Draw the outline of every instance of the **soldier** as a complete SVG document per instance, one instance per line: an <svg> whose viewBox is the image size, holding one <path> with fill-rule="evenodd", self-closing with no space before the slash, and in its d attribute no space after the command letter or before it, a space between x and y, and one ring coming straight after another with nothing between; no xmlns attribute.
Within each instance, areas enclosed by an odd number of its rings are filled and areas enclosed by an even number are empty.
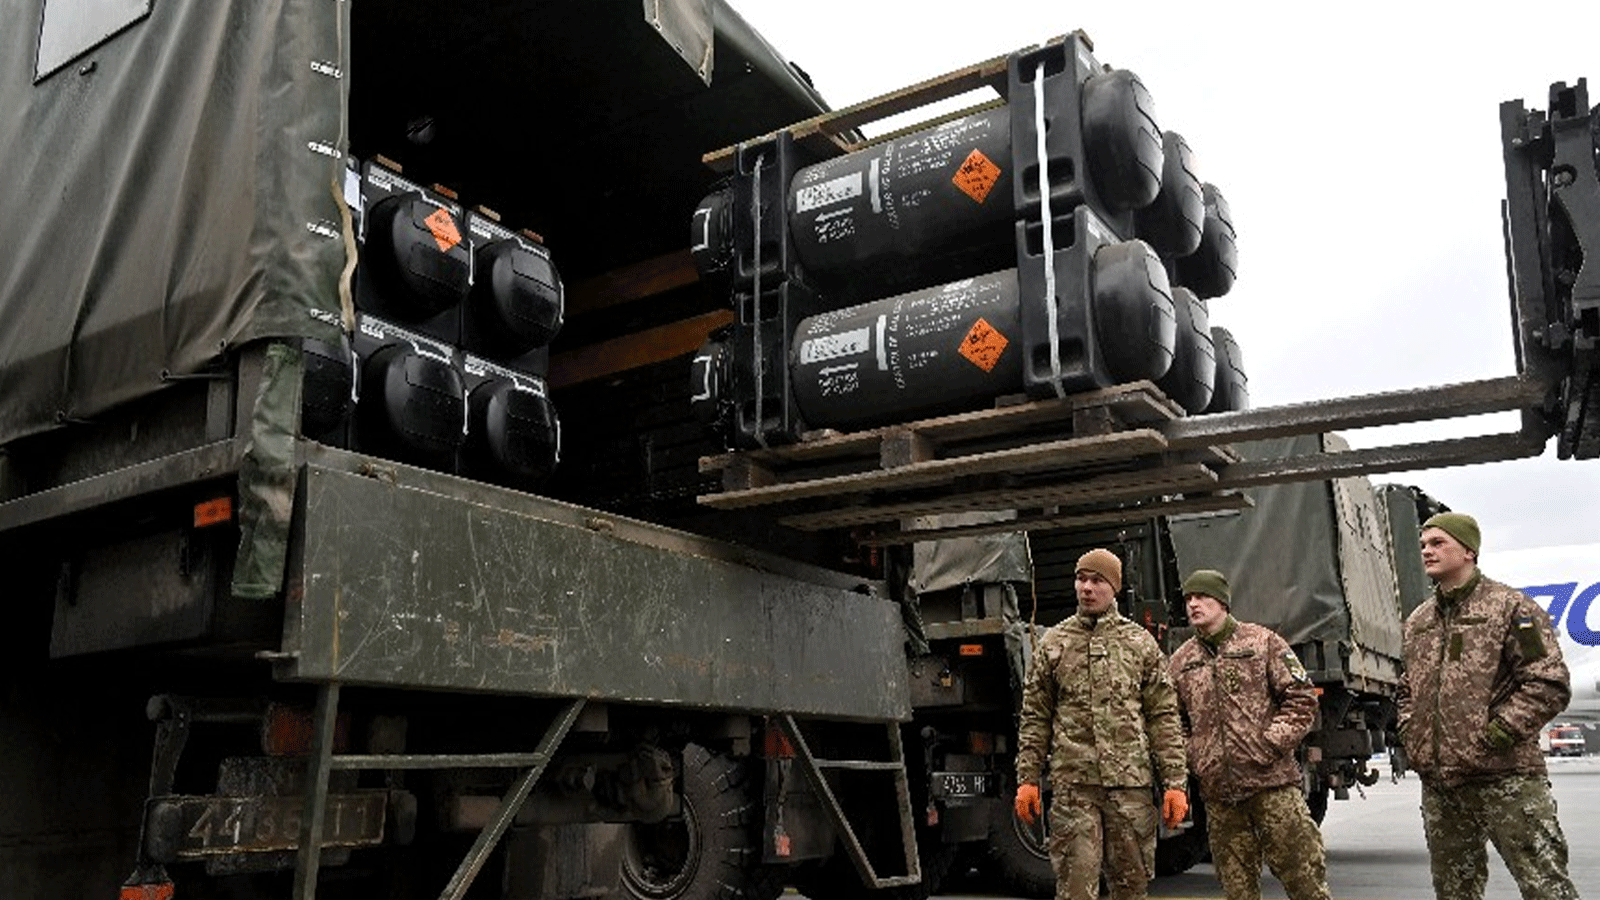
<svg viewBox="0 0 1600 900"><path fill-rule="evenodd" d="M1117 612L1114 600L1122 582L1122 562L1108 550L1095 548L1078 559L1076 573L1077 613L1043 635L1025 684L1018 738L1016 812L1030 825L1041 812L1039 781L1047 756L1053 793L1049 853L1057 877L1057 900L1091 900L1096 897L1103 868L1113 900L1143 900L1153 871L1157 818L1152 792L1152 756L1159 771L1164 821L1173 828L1187 815L1186 773L1177 702L1161 650L1149 632Z"/></svg>
<svg viewBox="0 0 1600 900"><path fill-rule="evenodd" d="M1231 590L1222 572L1202 568L1192 573L1182 585L1189 622L1197 632L1174 653L1169 666L1187 728L1189 765L1199 779L1201 796L1206 804L1209 842L1216 871L1228 900L1260 900L1260 871L1263 859L1292 900L1328 900L1324 846L1301 789L1302 774L1294 752L1311 728L1319 702L1301 661L1281 636L1260 625L1239 622L1230 614Z"/></svg>
<svg viewBox="0 0 1600 900"><path fill-rule="evenodd" d="M1403 650L1405 670L1399 691L1399 731L1409 762L1422 779L1422 814L1436 896L1442 900L1482 900L1487 876L1486 840L1493 842L1526 899L1575 900L1578 895L1567 873L1568 849L1558 820L1538 739L1541 728L1565 708L1570 698L1569 676L1547 614L1523 593L1484 576L1477 567L1481 531L1473 517L1444 512L1426 520L1420 534L1422 563L1435 585L1435 595L1416 608L1405 623Z"/></svg>

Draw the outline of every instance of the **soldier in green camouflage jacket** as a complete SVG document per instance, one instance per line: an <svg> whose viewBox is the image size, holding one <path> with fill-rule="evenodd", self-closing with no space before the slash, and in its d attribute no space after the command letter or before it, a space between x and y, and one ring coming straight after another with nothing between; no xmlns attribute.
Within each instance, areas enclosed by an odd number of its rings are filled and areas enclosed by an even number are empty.
<svg viewBox="0 0 1600 900"><path fill-rule="evenodd" d="M1563 710L1570 699L1569 677L1547 613L1521 592L1483 576L1476 567L1481 534L1475 519L1456 513L1443 513L1425 522L1420 537L1424 568L1436 584L1435 596L1421 604L1406 621L1403 648L1405 672L1399 692L1399 730L1409 763L1422 777L1422 808L1435 892L1439 900L1482 900L1487 876L1486 842L1493 841L1526 899L1574 900L1578 895L1567 873L1568 850L1558 819L1537 737L1542 727Z"/></svg>
<svg viewBox="0 0 1600 900"><path fill-rule="evenodd" d="M1030 824L1040 812L1039 781L1047 759L1053 793L1049 849L1057 880L1057 900L1091 900L1097 896L1102 867L1114 900L1143 899L1153 873L1157 815L1152 793L1152 758L1163 788L1162 815L1172 827L1187 815L1185 753L1176 699L1161 650L1148 632L1116 611L1114 599L1121 586L1121 561L1109 551L1096 549L1081 557L1076 568L1077 614L1048 630L1041 640L1025 684L1017 749L1017 813Z"/></svg>
<svg viewBox="0 0 1600 900"><path fill-rule="evenodd" d="M1318 703L1315 689L1298 657L1281 636L1260 625L1238 622L1229 612L1232 591L1224 574L1203 568L1192 573L1182 585L1190 625L1198 632L1174 652L1169 666L1187 727L1189 759L1207 806L1208 838L1216 871L1228 900L1260 900L1260 874L1263 858L1292 900L1328 900L1323 841L1302 794L1302 773L1294 753L1314 723Z"/></svg>

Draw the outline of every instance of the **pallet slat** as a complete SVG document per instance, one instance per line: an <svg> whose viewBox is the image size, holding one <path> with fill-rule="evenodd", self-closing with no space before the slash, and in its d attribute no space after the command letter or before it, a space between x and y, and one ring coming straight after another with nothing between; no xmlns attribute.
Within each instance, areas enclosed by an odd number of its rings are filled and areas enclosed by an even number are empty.
<svg viewBox="0 0 1600 900"><path fill-rule="evenodd" d="M1058 468L1070 465L1159 453L1167 448L1164 438L1152 428L1070 439L952 458L910 464L899 468L833 476L701 496L701 504L720 509L733 509L821 497L930 486L961 477L1002 472L1016 473Z"/></svg>
<svg viewBox="0 0 1600 900"><path fill-rule="evenodd" d="M902 545L926 540L977 536L1000 533L1057 528L1081 528L1124 524L1163 515L1241 510L1254 505L1243 493L1226 492L1215 495L1156 502L1114 510L1026 516L1007 521L946 528L905 531L880 530L857 536L857 543L867 546Z"/></svg>
<svg viewBox="0 0 1600 900"><path fill-rule="evenodd" d="M1082 393L1065 398L1035 401L921 420L911 423L847 433L825 433L797 444L728 453L702 458L700 472L707 474L727 469L736 459L752 462L775 471L830 460L879 457L883 441L911 429L939 446L1008 434L1026 434L1045 428L1071 429L1075 414L1103 407L1128 425L1158 425L1182 417L1181 410L1147 381L1136 381L1110 388Z"/></svg>
<svg viewBox="0 0 1600 900"><path fill-rule="evenodd" d="M893 504L845 507L826 511L793 515L778 520L783 524L803 530L817 530L893 521L911 517L960 512L1035 508L1135 500L1151 496L1207 489L1216 484L1217 474L1200 464L1161 469L1111 474L1035 487L961 494Z"/></svg>
<svg viewBox="0 0 1600 900"><path fill-rule="evenodd" d="M1164 433L1185 414L1151 382L1139 381L1061 398L1021 402L850 433L813 432L797 444L702 457L699 468L703 474L721 473L723 491L699 497L700 505L721 510L788 506L776 521L799 530L853 529L869 543L882 544L1047 527L1066 522L1131 521L1167 510L1233 509L1248 502L1240 495L1219 496L1218 471L1239 461L1232 448L1197 443L1176 451ZM1020 518L994 524L901 530L901 524L915 517L948 513L1010 510L1023 514Z"/></svg>

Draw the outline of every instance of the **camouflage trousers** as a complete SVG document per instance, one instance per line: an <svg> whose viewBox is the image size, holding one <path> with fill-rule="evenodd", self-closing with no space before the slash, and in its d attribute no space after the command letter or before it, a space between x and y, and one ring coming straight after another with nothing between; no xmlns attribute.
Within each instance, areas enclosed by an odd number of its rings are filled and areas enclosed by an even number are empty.
<svg viewBox="0 0 1600 900"><path fill-rule="evenodd" d="M1050 812L1051 833L1047 844L1056 878L1056 900L1093 900L1099 896L1100 875L1104 872L1112 900L1144 900L1153 871L1157 816L1150 788L1109 788L1081 785L1055 785Z"/></svg>
<svg viewBox="0 0 1600 900"><path fill-rule="evenodd" d="M1300 787L1293 785L1263 790L1237 803L1206 802L1208 838L1215 868L1228 900L1260 900L1260 873L1263 861L1282 884L1290 900L1328 900L1324 846L1319 829L1311 817Z"/></svg>
<svg viewBox="0 0 1600 900"><path fill-rule="evenodd" d="M1576 900L1579 896L1567 872L1568 848L1557 818L1556 805L1545 776L1519 774L1456 786L1445 786L1423 780L1421 807L1435 893L1440 900L1482 900L1487 878L1486 842L1492 842L1526 900Z"/></svg>

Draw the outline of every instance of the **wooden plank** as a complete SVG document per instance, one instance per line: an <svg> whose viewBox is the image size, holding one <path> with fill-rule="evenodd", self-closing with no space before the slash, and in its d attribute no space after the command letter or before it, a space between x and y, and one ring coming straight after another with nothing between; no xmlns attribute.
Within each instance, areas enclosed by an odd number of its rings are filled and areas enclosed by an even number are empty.
<svg viewBox="0 0 1600 900"><path fill-rule="evenodd" d="M1157 502L1114 510L1033 515L1003 522L985 523L941 529L906 531L877 530L858 538L858 543L867 546L885 546L906 544L922 541L1051 528L1080 528L1124 524L1164 515L1241 510L1253 506L1252 501L1242 493L1229 493Z"/></svg>
<svg viewBox="0 0 1600 900"><path fill-rule="evenodd" d="M605 309L664 293L696 283L698 275L691 253L686 249L627 265L569 285L566 292L566 315L571 316Z"/></svg>
<svg viewBox="0 0 1600 900"><path fill-rule="evenodd" d="M938 446L925 435L909 427L900 427L889 430L883 437L880 453L880 466L885 469L892 469L933 460L938 456Z"/></svg>
<svg viewBox="0 0 1600 900"><path fill-rule="evenodd" d="M565 387L666 360L692 352L701 346L712 331L733 321L734 313L730 310L718 310L688 319L552 356L548 382L552 388Z"/></svg>
<svg viewBox="0 0 1600 900"><path fill-rule="evenodd" d="M716 472L732 464L737 458L749 456L775 470L816 462L846 460L855 457L872 460L880 458L883 429L834 435L812 441L757 450L736 451L701 458L699 465L702 475Z"/></svg>
<svg viewBox="0 0 1600 900"><path fill-rule="evenodd" d="M1136 381L1108 388L1068 396L960 413L861 431L837 434L798 444L704 457L699 464L702 474L720 471L737 457L749 456L775 470L821 461L881 455L880 444L889 434L911 428L940 446L1017 433L1020 440L1028 436L1020 433L1055 425L1063 433L1070 433L1075 410L1109 406L1141 424L1152 421L1168 421L1182 415L1150 381Z"/></svg>
<svg viewBox="0 0 1600 900"><path fill-rule="evenodd" d="M1004 633L1004 620L999 617L990 617L983 619L925 623L923 627L925 637L930 640L983 637Z"/></svg>
<svg viewBox="0 0 1600 900"><path fill-rule="evenodd" d="M1180 416L1150 381L1136 381L1112 387L1074 394L1064 398L1047 399L923 420L915 423L917 430L938 441L947 443L984 437L1048 425L1058 425L1065 429L1069 428L1075 411L1099 407L1131 411L1139 417L1138 424L1154 421L1166 422Z"/></svg>
<svg viewBox="0 0 1600 900"><path fill-rule="evenodd" d="M1166 442L1153 429L1138 429L1109 435L1074 438L909 465L902 468L813 479L748 490L700 496L699 503L721 509L743 508L817 497L834 496L890 489L900 489L944 483L958 477L1001 472L1024 472L1066 467L1087 462L1121 459L1164 451Z"/></svg>
<svg viewBox="0 0 1600 900"><path fill-rule="evenodd" d="M847 142L840 136L862 125L915 109L930 103L993 84L1006 73L1008 56L1002 56L964 67L920 83L831 112L822 114L742 143L764 143L787 131L798 141L806 141L818 136L833 138L837 154L857 149L855 142ZM733 171L739 144L706 153L702 158L705 165L720 173Z"/></svg>
<svg viewBox="0 0 1600 900"><path fill-rule="evenodd" d="M727 491L746 490L770 486L778 483L776 476L768 469L757 462L747 458L739 458L723 470L723 489Z"/></svg>
<svg viewBox="0 0 1600 900"><path fill-rule="evenodd" d="M1116 473L1017 489L946 495L934 498L891 504L856 506L794 515L778 519L782 524L803 530L821 530L892 521L918 516L957 512L1047 507L1145 499L1174 493L1213 489L1217 481L1216 473L1200 464L1173 468Z"/></svg>

